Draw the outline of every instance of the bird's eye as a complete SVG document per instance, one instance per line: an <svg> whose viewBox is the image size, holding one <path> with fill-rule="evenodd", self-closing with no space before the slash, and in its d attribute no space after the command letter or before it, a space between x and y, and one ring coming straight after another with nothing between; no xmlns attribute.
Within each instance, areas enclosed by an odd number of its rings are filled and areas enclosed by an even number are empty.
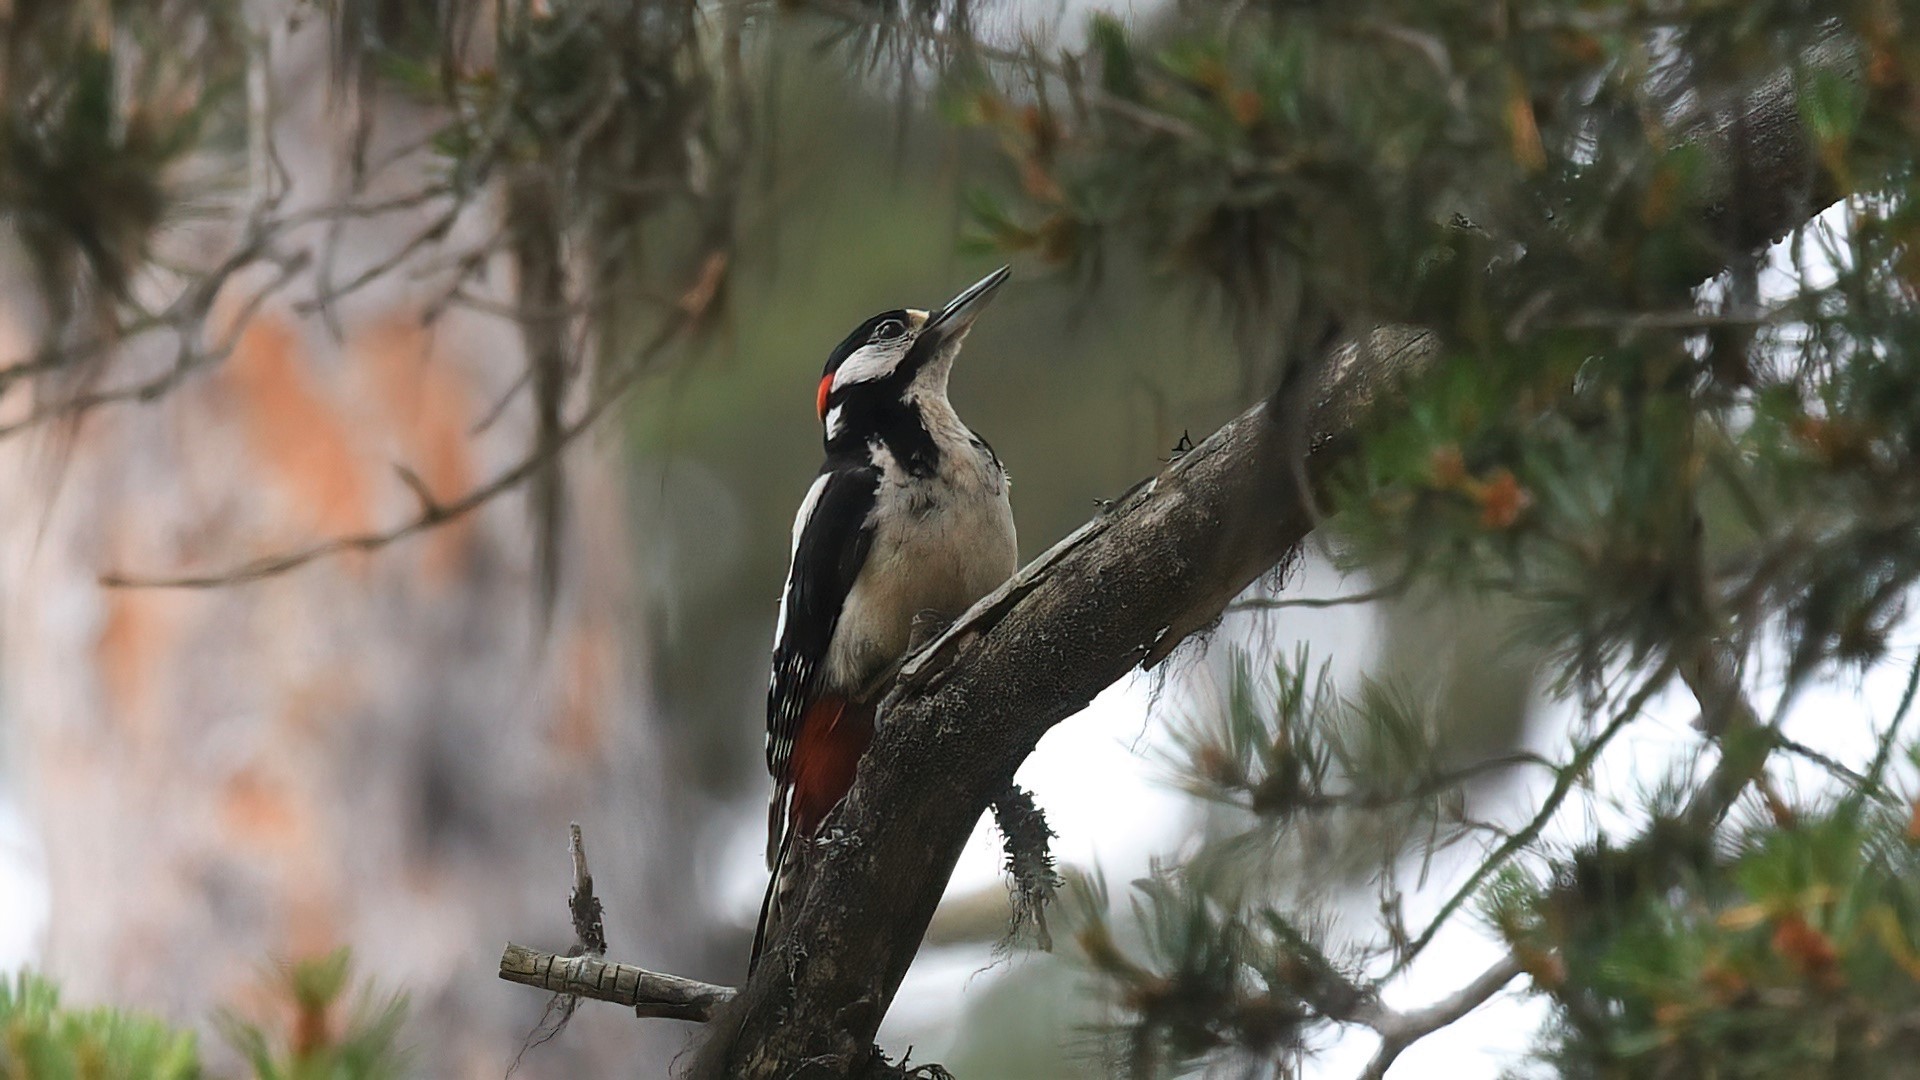
<svg viewBox="0 0 1920 1080"><path fill-rule="evenodd" d="M873 335L873 341L885 341L897 338L905 332L905 326L901 321L894 319L889 319L881 322L875 329Z"/></svg>

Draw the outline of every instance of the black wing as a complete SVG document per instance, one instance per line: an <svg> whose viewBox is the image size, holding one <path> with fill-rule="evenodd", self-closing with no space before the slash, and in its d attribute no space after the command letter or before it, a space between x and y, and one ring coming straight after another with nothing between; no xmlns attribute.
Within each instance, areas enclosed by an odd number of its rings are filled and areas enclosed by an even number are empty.
<svg viewBox="0 0 1920 1080"><path fill-rule="evenodd" d="M867 556L872 541L868 521L880 480L877 470L864 466L835 468L830 465L817 479L796 516L790 568L781 604L768 697L766 757L776 787L770 809L768 860L774 862L785 823L785 803L790 787L789 764L799 724L816 696L815 686L844 603Z"/></svg>

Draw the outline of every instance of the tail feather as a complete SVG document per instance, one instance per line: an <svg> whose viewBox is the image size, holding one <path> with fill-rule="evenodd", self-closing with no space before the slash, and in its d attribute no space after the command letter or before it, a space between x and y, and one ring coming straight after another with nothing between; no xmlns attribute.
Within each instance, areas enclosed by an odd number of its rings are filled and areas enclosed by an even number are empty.
<svg viewBox="0 0 1920 1080"><path fill-rule="evenodd" d="M765 949L770 943L777 929L793 887L792 874L788 862L794 833L789 830L783 835L770 867L769 882L763 898L749 961L748 974L752 975Z"/></svg>
<svg viewBox="0 0 1920 1080"><path fill-rule="evenodd" d="M795 840L809 840L852 785L858 762L872 739L875 705L824 695L811 704L800 725L786 782L778 786L769 810L769 859L770 879L763 900L749 965L750 974L764 951L770 947L799 884L802 859L794 849Z"/></svg>
<svg viewBox="0 0 1920 1080"><path fill-rule="evenodd" d="M765 857L768 870L773 871L777 870L785 840L786 831L783 827L787 812L787 794L790 789L787 785L781 784L776 786L768 807L768 835Z"/></svg>

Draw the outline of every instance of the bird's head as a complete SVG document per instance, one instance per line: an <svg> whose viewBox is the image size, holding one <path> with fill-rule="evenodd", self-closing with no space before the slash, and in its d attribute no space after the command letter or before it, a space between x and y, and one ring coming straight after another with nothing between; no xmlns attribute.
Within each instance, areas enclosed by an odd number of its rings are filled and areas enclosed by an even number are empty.
<svg viewBox="0 0 1920 1080"><path fill-rule="evenodd" d="M831 352L817 390L817 410L830 442L855 414L893 407L917 399L944 398L951 365L973 323L1011 271L1004 266L965 289L938 310L897 309L875 314L861 324Z"/></svg>

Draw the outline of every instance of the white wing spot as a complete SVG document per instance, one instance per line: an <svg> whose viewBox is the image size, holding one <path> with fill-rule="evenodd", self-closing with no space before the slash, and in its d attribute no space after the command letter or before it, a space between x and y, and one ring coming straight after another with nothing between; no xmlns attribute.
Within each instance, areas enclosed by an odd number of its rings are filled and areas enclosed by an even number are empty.
<svg viewBox="0 0 1920 1080"><path fill-rule="evenodd" d="M788 600L793 588L793 560L806 527L830 479L829 474L821 474L812 484L797 511L792 530L790 546L790 568L781 596L774 637L775 646L783 639L788 610Z"/></svg>

